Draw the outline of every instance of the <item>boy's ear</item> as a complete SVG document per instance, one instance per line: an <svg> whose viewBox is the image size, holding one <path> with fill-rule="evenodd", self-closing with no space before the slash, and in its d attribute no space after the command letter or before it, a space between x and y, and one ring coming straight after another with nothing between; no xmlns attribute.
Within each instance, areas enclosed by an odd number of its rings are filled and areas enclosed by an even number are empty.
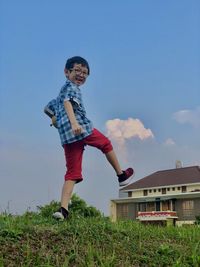
<svg viewBox="0 0 200 267"><path fill-rule="evenodd" d="M65 68L64 67L64 72L66 77L70 76L69 75L69 70Z"/></svg>

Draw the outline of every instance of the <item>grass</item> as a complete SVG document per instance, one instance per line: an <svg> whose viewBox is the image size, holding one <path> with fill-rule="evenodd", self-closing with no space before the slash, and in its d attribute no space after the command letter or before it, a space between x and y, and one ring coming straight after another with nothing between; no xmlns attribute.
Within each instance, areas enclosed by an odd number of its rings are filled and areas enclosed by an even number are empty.
<svg viewBox="0 0 200 267"><path fill-rule="evenodd" d="M0 267L26 267L30 266L51 267L77 267L127 267L131 266L162 267L166 266L173 267L200 267L200 229L197 225L188 227L164 227L145 225L131 221L120 221L114 224L107 217L84 217L76 215L72 216L68 221L62 222L55 221L49 216L45 216L39 212L39 213L26 212L23 216L16 216L5 214L0 214Z"/></svg>

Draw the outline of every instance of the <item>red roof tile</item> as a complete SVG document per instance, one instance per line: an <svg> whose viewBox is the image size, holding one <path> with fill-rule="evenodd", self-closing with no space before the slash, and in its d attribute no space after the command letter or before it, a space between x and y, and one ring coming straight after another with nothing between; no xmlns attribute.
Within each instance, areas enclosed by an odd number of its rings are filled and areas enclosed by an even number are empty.
<svg viewBox="0 0 200 267"><path fill-rule="evenodd" d="M144 188L163 187L175 185L182 185L194 183L200 183L200 167L198 166L190 166L192 167L187 167L158 171L139 180L127 186L122 188L121 191L128 190Z"/></svg>

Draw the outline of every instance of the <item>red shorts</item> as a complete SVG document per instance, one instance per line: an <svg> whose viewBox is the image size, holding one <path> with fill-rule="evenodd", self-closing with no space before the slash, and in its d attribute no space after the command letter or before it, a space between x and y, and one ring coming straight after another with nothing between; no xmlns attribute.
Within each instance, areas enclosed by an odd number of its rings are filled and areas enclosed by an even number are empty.
<svg viewBox="0 0 200 267"><path fill-rule="evenodd" d="M112 144L111 143L109 139L96 129L94 127L92 134L88 136L82 140L68 144L64 144L64 148L66 163L67 171L65 175L65 180L74 180L77 182L79 182L83 180L82 173L82 159L84 148L87 145L95 147L101 150L104 154L109 152L113 150Z"/></svg>

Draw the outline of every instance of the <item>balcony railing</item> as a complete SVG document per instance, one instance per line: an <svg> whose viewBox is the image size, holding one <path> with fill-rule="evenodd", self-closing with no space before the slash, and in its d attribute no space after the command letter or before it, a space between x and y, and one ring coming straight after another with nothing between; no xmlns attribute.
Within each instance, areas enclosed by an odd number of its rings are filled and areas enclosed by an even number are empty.
<svg viewBox="0 0 200 267"><path fill-rule="evenodd" d="M136 218L142 221L145 220L166 220L172 218L178 218L177 215L178 214L174 211L150 211L148 212L138 212L138 217Z"/></svg>

